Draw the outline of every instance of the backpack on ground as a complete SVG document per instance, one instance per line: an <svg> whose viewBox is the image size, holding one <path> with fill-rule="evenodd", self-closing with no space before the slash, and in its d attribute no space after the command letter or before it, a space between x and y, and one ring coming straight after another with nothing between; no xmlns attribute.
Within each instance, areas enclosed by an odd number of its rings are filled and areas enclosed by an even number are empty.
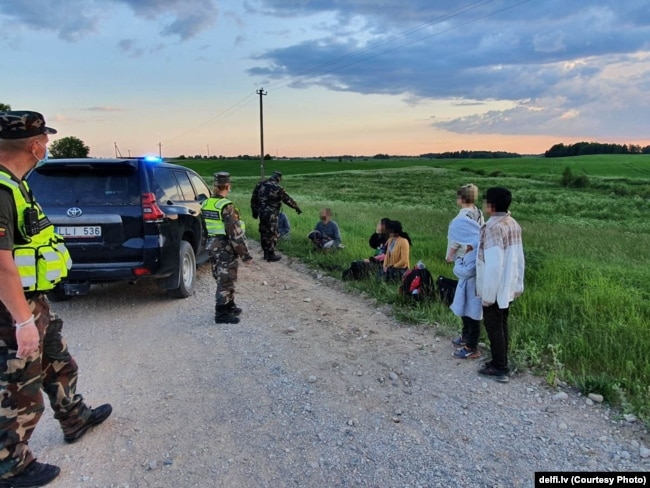
<svg viewBox="0 0 650 488"><path fill-rule="evenodd" d="M409 270L403 275L399 290L399 294L403 296L407 296L419 301L427 300L433 298L435 288L432 276L428 270L423 265L419 265Z"/></svg>
<svg viewBox="0 0 650 488"><path fill-rule="evenodd" d="M377 268L377 266L369 263L367 263L362 260L352 261L349 268L343 271L342 278L344 281L361 280L366 278L370 276L372 270Z"/></svg>
<svg viewBox="0 0 650 488"><path fill-rule="evenodd" d="M441 302L448 306L450 306L454 299L456 288L458 284L458 280L453 279L442 276L438 276L436 284L437 292L439 298Z"/></svg>

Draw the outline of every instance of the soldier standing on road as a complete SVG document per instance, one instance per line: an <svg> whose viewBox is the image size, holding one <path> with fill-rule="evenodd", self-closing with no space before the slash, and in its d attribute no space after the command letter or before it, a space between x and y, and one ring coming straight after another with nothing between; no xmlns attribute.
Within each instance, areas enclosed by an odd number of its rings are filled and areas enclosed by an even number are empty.
<svg viewBox="0 0 650 488"><path fill-rule="evenodd" d="M221 172L214 175L214 197L208 199L203 203L202 210L205 220L209 239L208 246L211 256L213 276L217 283L215 313L215 323L239 323L242 310L236 306L234 299L235 283L237 279L238 263L237 258L240 257L245 264L250 264L253 259L249 252L246 242L243 223L240 219L239 213L232 201L226 198L231 189L230 173Z"/></svg>
<svg viewBox="0 0 650 488"><path fill-rule="evenodd" d="M254 218L260 218L259 227L261 246L264 252L264 260L272 262L279 261L282 257L275 254L275 249L278 238L278 217L282 203L284 203L295 210L300 215L302 212L297 203L290 197L279 183L282 177L282 172L276 171L265 181L258 183L255 188L251 200L251 209Z"/></svg>
<svg viewBox="0 0 650 488"><path fill-rule="evenodd" d="M76 393L78 366L68 351L62 332L63 321L51 312L45 293L66 277L71 263L69 254L61 238L35 201L24 177L36 165L47 158L48 134L56 134L55 130L47 127L41 113L26 111L0 112L0 274L2 281L0 288L0 487L44 486L58 476L60 469L56 466L38 462L27 444L44 410L41 388L47 394L55 418L60 422L66 443L76 442L92 427L103 422L113 412L109 403L93 409L84 403L82 396Z"/></svg>

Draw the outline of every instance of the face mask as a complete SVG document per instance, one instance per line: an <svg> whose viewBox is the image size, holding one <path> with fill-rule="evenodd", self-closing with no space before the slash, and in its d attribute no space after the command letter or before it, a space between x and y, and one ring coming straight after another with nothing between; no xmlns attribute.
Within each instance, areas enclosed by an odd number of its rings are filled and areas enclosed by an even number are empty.
<svg viewBox="0 0 650 488"><path fill-rule="evenodd" d="M327 217L325 216L321 216L321 221L326 221L327 219Z"/></svg>
<svg viewBox="0 0 650 488"><path fill-rule="evenodd" d="M33 156L37 159L37 162L35 166L37 168L45 164L49 158L49 152L46 146L45 146L41 143L38 140L37 142L44 150L44 155L42 159L40 159L33 153L32 152Z"/></svg>

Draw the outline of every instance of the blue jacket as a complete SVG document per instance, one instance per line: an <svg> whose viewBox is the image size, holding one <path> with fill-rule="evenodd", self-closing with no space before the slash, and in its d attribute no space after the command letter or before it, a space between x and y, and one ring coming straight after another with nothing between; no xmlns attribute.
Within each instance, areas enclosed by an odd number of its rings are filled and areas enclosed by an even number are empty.
<svg viewBox="0 0 650 488"><path fill-rule="evenodd" d="M474 249L463 257L457 257L455 261L453 272L459 279L453 302L450 307L451 311L456 315L461 317L466 316L476 320L482 320L482 302L476 291L476 269L477 249Z"/></svg>

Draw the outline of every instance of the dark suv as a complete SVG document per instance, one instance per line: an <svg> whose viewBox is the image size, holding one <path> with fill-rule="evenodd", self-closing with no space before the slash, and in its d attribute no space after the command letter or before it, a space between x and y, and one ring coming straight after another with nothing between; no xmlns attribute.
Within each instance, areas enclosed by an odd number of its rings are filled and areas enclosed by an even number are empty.
<svg viewBox="0 0 650 488"><path fill-rule="evenodd" d="M201 213L201 202L210 195L210 189L198 174L188 168L163 162L158 158L91 159L52 159L29 173L28 182L37 200L60 235L64 237L73 262L68 278L51 293L53 299L63 299L88 293L91 284L115 281L135 281L142 278L155 278L161 288L168 290L173 297L184 298L193 293L197 265L208 260L205 248L206 232Z"/></svg>

